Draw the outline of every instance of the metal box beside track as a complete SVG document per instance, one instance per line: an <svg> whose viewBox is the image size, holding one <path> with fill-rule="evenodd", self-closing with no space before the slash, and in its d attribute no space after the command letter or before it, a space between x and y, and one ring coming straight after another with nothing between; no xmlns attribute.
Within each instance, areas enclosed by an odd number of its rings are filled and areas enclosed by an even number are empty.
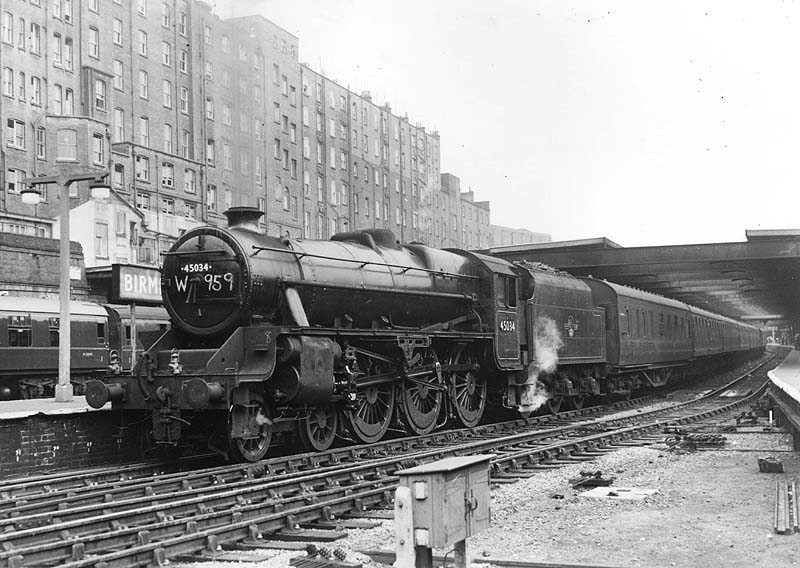
<svg viewBox="0 0 800 568"><path fill-rule="evenodd" d="M400 486L406 487L411 491L415 545L440 548L449 547L490 526L489 461L494 455L478 455L474 456L448 458L427 464L396 472L400 479Z"/></svg>

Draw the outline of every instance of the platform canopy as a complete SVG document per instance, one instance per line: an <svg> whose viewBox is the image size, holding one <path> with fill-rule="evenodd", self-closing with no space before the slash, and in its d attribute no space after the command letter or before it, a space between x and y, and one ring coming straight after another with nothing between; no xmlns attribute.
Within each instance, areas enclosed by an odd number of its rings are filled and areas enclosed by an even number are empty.
<svg viewBox="0 0 800 568"><path fill-rule="evenodd" d="M746 230L747 242L625 248L605 238L499 247L490 249L491 253L510 261L521 260L544 263L578 276L590 276L642 289L738 319L769 327L800 330L800 230Z"/></svg>

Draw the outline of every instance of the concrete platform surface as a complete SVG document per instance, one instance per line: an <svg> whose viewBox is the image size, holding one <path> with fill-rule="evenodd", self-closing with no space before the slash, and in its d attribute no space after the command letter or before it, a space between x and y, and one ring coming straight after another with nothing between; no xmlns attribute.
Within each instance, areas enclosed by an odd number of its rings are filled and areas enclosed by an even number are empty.
<svg viewBox="0 0 800 568"><path fill-rule="evenodd" d="M800 403L800 351L793 350L783 361L778 367L768 372L768 376L774 385L782 390L787 394Z"/></svg>
<svg viewBox="0 0 800 568"><path fill-rule="evenodd" d="M111 402L107 403L102 409L94 409L88 405L84 396L74 396L72 402L58 402L53 398L32 399L8 401L0 401L0 421L7 420L15 420L41 414L44 415L68 415L107 410L111 410Z"/></svg>

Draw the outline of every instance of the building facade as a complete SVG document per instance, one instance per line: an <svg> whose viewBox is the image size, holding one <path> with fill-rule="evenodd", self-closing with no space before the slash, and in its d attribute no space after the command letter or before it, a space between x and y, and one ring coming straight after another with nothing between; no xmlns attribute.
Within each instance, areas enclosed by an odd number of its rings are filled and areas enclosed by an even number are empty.
<svg viewBox="0 0 800 568"><path fill-rule="evenodd" d="M0 146L1 171L0 231L52 238L63 197L49 187L40 206L21 203L22 179L66 171L107 170L111 172L112 198L92 205L84 184L73 183L71 199L73 236L82 240L86 267L119 262L158 265L161 256L184 231L203 223L225 225L224 211L233 206L256 206L265 213L261 226L269 235L327 239L334 233L372 228L391 229L402 242L420 241L433 246L488 247L489 202L474 202L470 191L462 195L455 181L440 174L440 135L393 112L388 103L378 104L368 92L357 93L299 62L299 39L260 15L221 20L206 3L194 0L21 0L2 3L0 39L0 114L6 126Z"/></svg>
<svg viewBox="0 0 800 568"><path fill-rule="evenodd" d="M551 234L535 232L526 229L512 228L496 225L490 225L490 247L540 243L552 241Z"/></svg>

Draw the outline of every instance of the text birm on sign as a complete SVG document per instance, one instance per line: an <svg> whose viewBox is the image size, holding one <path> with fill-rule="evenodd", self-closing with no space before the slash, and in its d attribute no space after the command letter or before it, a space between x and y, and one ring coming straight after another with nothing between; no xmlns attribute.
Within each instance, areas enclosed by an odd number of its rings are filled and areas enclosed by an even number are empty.
<svg viewBox="0 0 800 568"><path fill-rule="evenodd" d="M160 279L158 275L130 274L124 274L122 278L122 286L123 292L127 295L134 294L155 295L160 295Z"/></svg>

